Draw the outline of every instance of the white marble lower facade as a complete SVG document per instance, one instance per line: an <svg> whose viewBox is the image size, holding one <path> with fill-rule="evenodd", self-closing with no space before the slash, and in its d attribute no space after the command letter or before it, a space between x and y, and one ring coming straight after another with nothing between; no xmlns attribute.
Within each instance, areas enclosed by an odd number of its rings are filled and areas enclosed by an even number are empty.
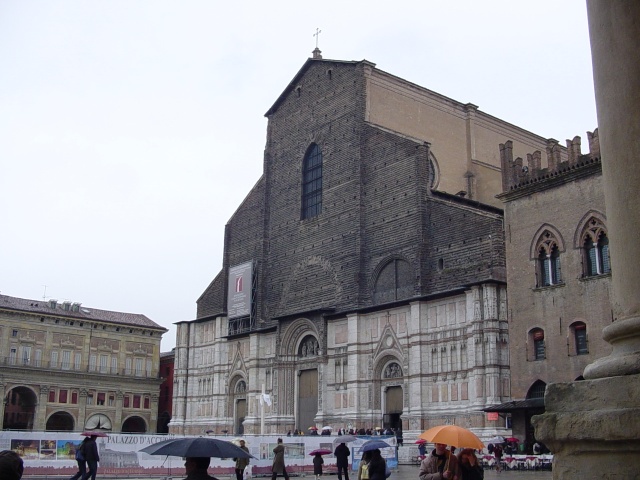
<svg viewBox="0 0 640 480"><path fill-rule="evenodd" d="M235 338L227 338L227 318L220 317L178 324L173 411L170 432L187 434L216 433L254 433L283 434L296 428L306 431L311 426L330 425L334 428L374 428L390 421L388 414L394 414L406 435L438 424L453 423L476 430L480 434L498 431L504 427L504 418L489 422L481 408L509 400L509 344L505 285L489 283L470 287L462 293L432 300L407 301L405 305L327 318L302 316L281 321L277 326ZM300 423L304 408L308 409L309 401L316 410L310 425ZM259 401L263 387L271 402L270 406ZM312 384L310 399L308 377L315 381L317 374L317 391Z"/></svg>

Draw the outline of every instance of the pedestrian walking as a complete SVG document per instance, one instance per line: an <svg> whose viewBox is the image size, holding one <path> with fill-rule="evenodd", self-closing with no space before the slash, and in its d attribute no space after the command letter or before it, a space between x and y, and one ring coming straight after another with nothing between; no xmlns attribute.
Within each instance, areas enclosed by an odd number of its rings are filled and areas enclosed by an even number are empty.
<svg viewBox="0 0 640 480"><path fill-rule="evenodd" d="M282 438L278 438L276 447L273 450L274 454L274 458L272 466L272 480L276 480L277 475L284 475L285 480L289 480L289 476L287 472L284 459L285 449Z"/></svg>
<svg viewBox="0 0 640 480"><path fill-rule="evenodd" d="M384 480L390 476L390 472L387 466L385 459L383 458L379 449L375 449L371 451L371 457L369 462L368 467L369 480Z"/></svg>
<svg viewBox="0 0 640 480"><path fill-rule="evenodd" d="M75 475L70 478L70 480L78 480L84 478L86 471L86 462L84 454L84 447L89 437L85 437L81 443L76 447L75 452L75 457L78 467L78 471Z"/></svg>
<svg viewBox="0 0 640 480"><path fill-rule="evenodd" d="M349 448L347 447L345 443L340 443L336 448L334 452L334 456L336 457L338 480L342 480L342 476L344 475L345 480L349 480L348 467L350 452Z"/></svg>
<svg viewBox="0 0 640 480"><path fill-rule="evenodd" d="M475 454L474 450L470 448L467 448L460 451L458 455L458 470L459 474L458 476L459 480L484 480L484 470L479 464L478 458Z"/></svg>
<svg viewBox="0 0 640 480"><path fill-rule="evenodd" d="M244 472L249 463L249 458L235 458L235 472L237 480L244 480ZM248 453L250 452L246 446L245 441L241 439L239 442L239 447Z"/></svg>
<svg viewBox="0 0 640 480"><path fill-rule="evenodd" d="M91 478L91 480L95 480L97 472L98 464L100 460L97 446L96 441L97 435L92 435L84 442L83 452L88 469L83 476L81 480L86 480Z"/></svg>
<svg viewBox="0 0 640 480"><path fill-rule="evenodd" d="M447 444L436 443L433 451L422 460L420 467L419 476L420 480L443 480L441 479L457 480L457 458L446 448Z"/></svg>
<svg viewBox="0 0 640 480"><path fill-rule="evenodd" d="M210 464L211 457L186 457L185 462L185 469L187 476L184 480L218 480L214 477L209 475L207 471Z"/></svg>
<svg viewBox="0 0 640 480"><path fill-rule="evenodd" d="M324 461L321 454L320 453L316 453L313 459L314 470L314 474L316 478L316 480L320 480L320 478L323 474L323 467Z"/></svg>

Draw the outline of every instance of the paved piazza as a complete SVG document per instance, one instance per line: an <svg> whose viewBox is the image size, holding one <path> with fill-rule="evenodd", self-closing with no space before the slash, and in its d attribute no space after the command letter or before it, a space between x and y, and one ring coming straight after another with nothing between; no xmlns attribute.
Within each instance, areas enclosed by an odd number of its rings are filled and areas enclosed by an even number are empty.
<svg viewBox="0 0 640 480"><path fill-rule="evenodd" d="M497 479L506 480L549 480L553 477L550 471L504 471L499 473L493 470L485 470L485 480L493 480ZM398 470L393 472L389 480L418 480L418 466L401 465ZM143 477L135 480L177 480L182 479L186 476L183 474L170 477L163 476L159 477ZM135 479L126 476L112 477L103 476L98 469L98 477L102 480L122 480L124 479L133 480ZM235 476L218 476L218 480L235 480ZM334 480L338 477L334 475L326 475L322 477L328 480ZM46 477L34 477L22 477L26 479L39 480L45 480ZM358 480L356 475L350 475L350 480ZM308 475L303 478L313 479L314 475ZM48 477L47 480L58 479L61 477ZM265 479L269 477L255 477L258 479ZM293 476L290 478L298 478ZM284 477L277 477L281 479Z"/></svg>

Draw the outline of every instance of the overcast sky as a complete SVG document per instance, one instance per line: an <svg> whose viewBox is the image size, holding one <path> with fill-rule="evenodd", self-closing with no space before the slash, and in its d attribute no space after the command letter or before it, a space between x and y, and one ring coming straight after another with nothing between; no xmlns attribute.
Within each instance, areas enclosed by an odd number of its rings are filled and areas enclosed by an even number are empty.
<svg viewBox="0 0 640 480"><path fill-rule="evenodd" d="M596 123L585 0L487 1L277 1L251 0L243 2L199 1L55 1L1 0L0 13L0 293L30 299L52 298L82 302L84 306L143 314L171 330L162 339L163 352L175 346L174 322L195 319L196 300L221 268L224 225L261 174L267 122L264 115L315 48L315 29L320 28L319 46L325 59L370 60L380 69L430 89L546 137L564 140L580 134L584 140Z"/></svg>

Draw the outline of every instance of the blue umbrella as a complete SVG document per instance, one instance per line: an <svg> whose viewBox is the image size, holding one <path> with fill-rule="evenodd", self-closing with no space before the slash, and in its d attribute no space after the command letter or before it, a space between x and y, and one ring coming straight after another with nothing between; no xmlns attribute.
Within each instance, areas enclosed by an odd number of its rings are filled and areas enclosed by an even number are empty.
<svg viewBox="0 0 640 480"><path fill-rule="evenodd" d="M367 441L363 443L359 451L360 453L377 449L389 448L393 446L384 441L376 439L372 439Z"/></svg>
<svg viewBox="0 0 640 480"><path fill-rule="evenodd" d="M163 455L183 457L206 457L229 458L255 458L244 450L230 442L213 438L203 437L192 437L190 438L176 438L162 441L148 446L139 451L152 455Z"/></svg>

